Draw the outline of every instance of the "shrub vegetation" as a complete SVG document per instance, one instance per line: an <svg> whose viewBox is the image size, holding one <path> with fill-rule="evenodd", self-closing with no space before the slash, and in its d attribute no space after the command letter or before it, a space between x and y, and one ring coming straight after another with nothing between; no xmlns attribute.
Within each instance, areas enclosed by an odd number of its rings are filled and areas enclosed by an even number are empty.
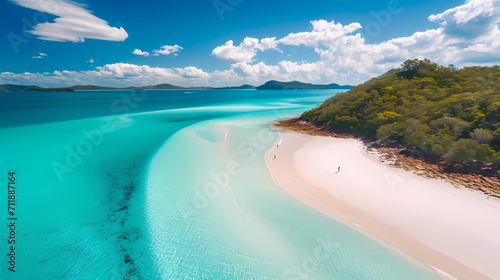
<svg viewBox="0 0 500 280"><path fill-rule="evenodd" d="M479 161L500 164L500 127L499 123L500 113L500 70L499 66L487 67L466 67L459 70L452 65L444 66L433 63L427 59L423 60L414 59L405 61L400 68L391 70L384 74L357 86L346 92L327 99L322 105L303 114L300 119L310 121L314 124L328 129L341 128L380 138L391 138L418 148L428 155L432 154L443 157L448 161Z"/></svg>

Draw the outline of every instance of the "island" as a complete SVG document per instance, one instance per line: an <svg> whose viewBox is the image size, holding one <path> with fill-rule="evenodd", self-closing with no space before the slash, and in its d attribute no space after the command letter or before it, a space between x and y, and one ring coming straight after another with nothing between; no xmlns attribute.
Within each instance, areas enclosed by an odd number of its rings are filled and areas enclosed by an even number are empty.
<svg viewBox="0 0 500 280"><path fill-rule="evenodd" d="M399 153L420 158L423 162L440 165L440 173L455 173L481 175L492 178L499 178L500 146L500 71L499 66L487 67L467 67L457 70L453 65L441 66L428 60L415 60L405 61L401 68L391 70L384 74L359 85L348 91L330 98L318 107L303 113L294 123L306 122L321 130L339 133L354 133L375 145L389 147L399 147ZM499 184L495 190L489 183L488 188L492 194L500 195Z"/></svg>
<svg viewBox="0 0 500 280"><path fill-rule="evenodd" d="M255 89L260 90L306 90L329 89L350 89L353 87L348 85L342 86L335 83L330 84L326 85L317 85L309 83L304 83L296 81L288 82L283 82L271 80L260 86Z"/></svg>
<svg viewBox="0 0 500 280"><path fill-rule="evenodd" d="M4 85L0 85L0 92L16 92L21 91L25 92L36 91L36 92L41 91L56 91L71 92L75 91L75 90L69 87L53 88L46 88L33 85L17 85L8 84Z"/></svg>

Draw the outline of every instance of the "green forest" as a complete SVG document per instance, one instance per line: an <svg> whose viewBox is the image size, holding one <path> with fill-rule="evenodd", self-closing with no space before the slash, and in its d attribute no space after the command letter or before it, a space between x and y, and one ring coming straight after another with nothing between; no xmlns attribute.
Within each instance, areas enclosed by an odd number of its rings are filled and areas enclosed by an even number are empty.
<svg viewBox="0 0 500 280"><path fill-rule="evenodd" d="M477 161L500 164L500 70L499 66L487 67L467 67L458 69L452 65L442 66L427 60L414 59L405 61L400 68L391 70L384 74L359 85L348 91L330 98L318 107L302 114L300 118L328 130L337 129L345 129L378 138L390 138L404 144L413 146L421 150L427 155L435 155L443 158L450 162L460 162Z"/></svg>

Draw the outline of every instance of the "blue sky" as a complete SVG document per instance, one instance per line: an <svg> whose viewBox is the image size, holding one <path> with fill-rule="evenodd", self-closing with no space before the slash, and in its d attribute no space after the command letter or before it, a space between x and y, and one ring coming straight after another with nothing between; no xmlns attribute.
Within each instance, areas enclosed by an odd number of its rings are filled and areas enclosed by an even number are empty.
<svg viewBox="0 0 500 280"><path fill-rule="evenodd" d="M257 85L271 79L326 83L356 84L398 66L407 58L429 58L442 64L471 65L498 65L500 58L500 33L497 28L500 20L499 0L471 0L467 1L443 0L428 1L410 0L356 1L313 0L305 1L218 0L178 1L128 1L11 0L0 2L0 83L33 84L45 86L67 86L75 84L94 84L120 86L168 83L183 85L236 85L247 83Z"/></svg>

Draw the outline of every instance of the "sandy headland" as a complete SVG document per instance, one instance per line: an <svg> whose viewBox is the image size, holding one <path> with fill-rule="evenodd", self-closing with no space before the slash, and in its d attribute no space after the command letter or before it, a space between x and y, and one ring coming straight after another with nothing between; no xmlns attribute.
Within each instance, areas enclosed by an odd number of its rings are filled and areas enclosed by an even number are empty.
<svg viewBox="0 0 500 280"><path fill-rule="evenodd" d="M361 231L393 248L397 251L401 251L431 266L440 272L443 279L500 279L500 266L498 262L500 249L500 199L439 179L427 178L401 168L391 167L382 155L374 150L369 150L361 140L310 135L288 130L280 129L278 140L266 154L266 162L275 181L284 189L304 203L326 215Z"/></svg>

